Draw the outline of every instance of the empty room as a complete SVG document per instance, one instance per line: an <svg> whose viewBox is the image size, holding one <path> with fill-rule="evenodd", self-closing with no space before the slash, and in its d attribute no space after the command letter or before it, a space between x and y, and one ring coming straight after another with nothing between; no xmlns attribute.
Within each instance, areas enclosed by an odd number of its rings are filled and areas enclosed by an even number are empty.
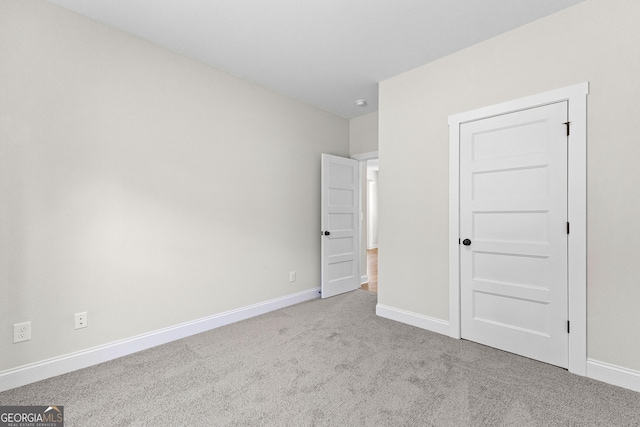
<svg viewBox="0 0 640 427"><path fill-rule="evenodd" d="M41 419L60 426L147 425L414 425L437 426L640 425L640 274L638 168L640 161L640 2L633 0L398 0L275 0L270 2L253 0L0 0L0 426Z"/></svg>

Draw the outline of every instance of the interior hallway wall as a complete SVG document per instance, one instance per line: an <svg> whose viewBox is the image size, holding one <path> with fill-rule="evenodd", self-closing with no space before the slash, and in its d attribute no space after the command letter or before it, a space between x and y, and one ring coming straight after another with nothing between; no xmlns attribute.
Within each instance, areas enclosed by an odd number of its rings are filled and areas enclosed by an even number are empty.
<svg viewBox="0 0 640 427"><path fill-rule="evenodd" d="M640 262L640 247L634 237L640 234L640 198L634 196L638 189L640 86L638 79L640 72L640 2L633 0L588 0L577 5L381 83L379 117L380 157L384 162L384 180L379 183L380 198L385 200L380 206L379 240L385 252L379 263L379 302L387 306L443 320L448 320L448 179L449 145L447 120L450 115L587 81L591 83L588 98L588 208L588 287L588 358L640 371L640 329L628 326L640 324Z"/></svg>
<svg viewBox="0 0 640 427"><path fill-rule="evenodd" d="M0 0L0 299L0 371L62 355L320 286L320 153L349 156L349 121L299 102L42 1ZM34 334L31 341L12 345L12 324L31 320ZM88 311L89 327L75 332L73 313ZM289 283L289 271L297 270L297 282Z"/></svg>
<svg viewBox="0 0 640 427"><path fill-rule="evenodd" d="M366 153L378 151L378 112L375 111L350 120L349 127L349 143L350 147L349 152L350 156Z"/></svg>

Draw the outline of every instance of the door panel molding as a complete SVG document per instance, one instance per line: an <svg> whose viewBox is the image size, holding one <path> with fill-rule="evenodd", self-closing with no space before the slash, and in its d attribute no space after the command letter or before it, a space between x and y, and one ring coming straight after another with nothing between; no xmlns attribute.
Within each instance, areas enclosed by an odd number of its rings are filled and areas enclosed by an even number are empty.
<svg viewBox="0 0 640 427"><path fill-rule="evenodd" d="M560 102L567 101L570 126L570 133L568 141L568 217L571 227L568 243L568 308L571 331L569 335L569 349L568 368L570 372L585 376L587 363L586 332L586 166L586 98L589 91L588 82L578 84L499 104L449 116L449 276L449 335L457 340L461 338L460 305L460 209L460 126L465 123Z"/></svg>

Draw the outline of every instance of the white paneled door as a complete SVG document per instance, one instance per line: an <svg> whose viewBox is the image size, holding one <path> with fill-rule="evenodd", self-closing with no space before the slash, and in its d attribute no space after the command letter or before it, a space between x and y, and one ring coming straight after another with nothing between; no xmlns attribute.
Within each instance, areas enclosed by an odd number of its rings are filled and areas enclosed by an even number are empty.
<svg viewBox="0 0 640 427"><path fill-rule="evenodd" d="M552 104L462 124L460 128L460 228L461 334L463 338L562 367L568 366L567 232L567 101Z"/></svg>
<svg viewBox="0 0 640 427"><path fill-rule="evenodd" d="M321 203L321 296L325 298L358 289L360 285L359 258L359 205L359 163L355 160L326 154L322 154Z"/></svg>

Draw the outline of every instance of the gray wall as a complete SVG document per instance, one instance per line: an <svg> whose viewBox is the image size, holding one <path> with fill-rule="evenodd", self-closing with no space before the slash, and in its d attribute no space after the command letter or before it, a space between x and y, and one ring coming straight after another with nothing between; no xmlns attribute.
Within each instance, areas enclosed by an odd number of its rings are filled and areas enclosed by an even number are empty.
<svg viewBox="0 0 640 427"><path fill-rule="evenodd" d="M381 83L379 118L379 153L384 166L384 179L380 183L380 218L379 303L439 319L448 319L448 116L454 114L586 81L590 82L588 101L588 306L588 358L640 371L640 314L640 248L636 238L640 233L640 198L636 196L639 182L640 146L638 139L640 132L640 25L640 2L633 0L590 0Z"/></svg>
<svg viewBox="0 0 640 427"><path fill-rule="evenodd" d="M349 155L349 122L92 21L44 2L0 0L0 334L0 371L294 293L319 286L320 235L320 153ZM12 345L12 324L32 320L33 340ZM73 331L73 313L88 311L89 328ZM290 270L297 270L297 282L289 283Z"/></svg>

